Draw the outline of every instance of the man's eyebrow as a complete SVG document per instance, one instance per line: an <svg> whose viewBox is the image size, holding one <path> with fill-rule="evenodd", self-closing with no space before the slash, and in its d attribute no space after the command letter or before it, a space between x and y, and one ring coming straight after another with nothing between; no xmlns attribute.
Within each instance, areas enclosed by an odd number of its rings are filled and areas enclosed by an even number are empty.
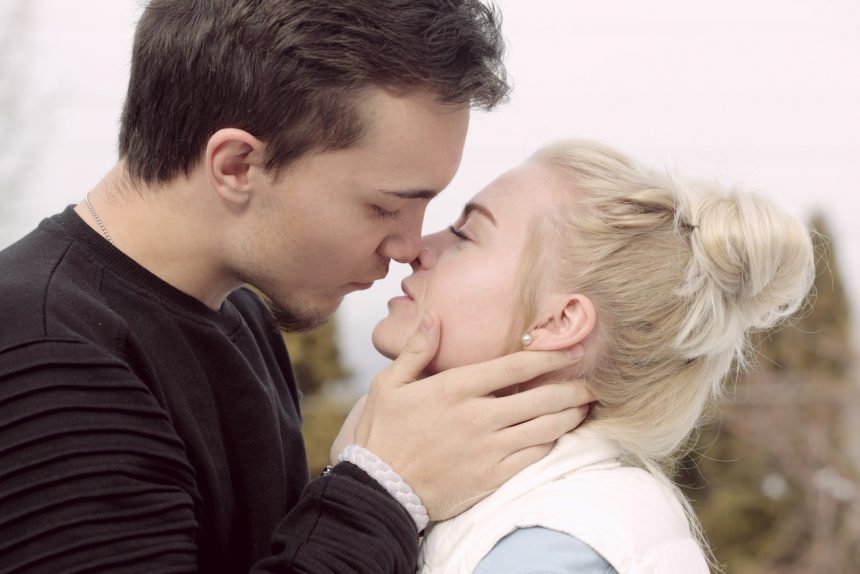
<svg viewBox="0 0 860 574"><path fill-rule="evenodd" d="M431 200L438 195L437 191L426 189L416 189L412 190L378 190L382 193L395 196L404 199L422 199Z"/></svg>
<svg viewBox="0 0 860 574"><path fill-rule="evenodd" d="M483 215L495 226L497 226L497 222L495 218L488 208L480 204L474 202L470 202L465 205L463 212L463 218L467 218L470 213L474 211L479 213Z"/></svg>

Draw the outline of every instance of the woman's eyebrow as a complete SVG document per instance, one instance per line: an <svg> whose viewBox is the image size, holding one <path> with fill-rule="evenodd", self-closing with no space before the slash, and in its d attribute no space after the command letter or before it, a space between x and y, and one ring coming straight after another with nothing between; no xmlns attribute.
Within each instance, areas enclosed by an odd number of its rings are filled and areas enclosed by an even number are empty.
<svg viewBox="0 0 860 574"><path fill-rule="evenodd" d="M465 205L463 210L462 217L465 219L468 215L474 211L479 213L483 215L495 226L497 226L497 222L495 218L488 208L480 204L474 202L470 202Z"/></svg>

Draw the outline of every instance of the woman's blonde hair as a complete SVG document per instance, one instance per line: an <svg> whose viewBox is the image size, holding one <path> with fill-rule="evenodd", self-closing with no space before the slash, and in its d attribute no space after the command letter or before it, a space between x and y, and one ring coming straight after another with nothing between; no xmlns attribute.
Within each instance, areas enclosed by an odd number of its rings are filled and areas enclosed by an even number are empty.
<svg viewBox="0 0 860 574"><path fill-rule="evenodd" d="M581 373L597 399L588 426L617 441L633 462L665 480L708 403L720 395L724 378L733 368L747 366L749 332L770 328L797 310L805 300L814 276L813 250L810 235L804 226L762 197L734 189L724 190L711 183L682 183L666 174L646 169L611 148L589 141L564 141L542 148L529 159L560 174L565 194L549 222L540 222L527 265L552 271L547 275L529 273L520 289L527 314L536 310L537 281L550 281L561 289L586 295L595 305L598 317L596 329L585 342L587 372ZM687 511L693 531L701 538L700 530L685 498L673 487ZM526 326L537 317L524 317Z"/></svg>

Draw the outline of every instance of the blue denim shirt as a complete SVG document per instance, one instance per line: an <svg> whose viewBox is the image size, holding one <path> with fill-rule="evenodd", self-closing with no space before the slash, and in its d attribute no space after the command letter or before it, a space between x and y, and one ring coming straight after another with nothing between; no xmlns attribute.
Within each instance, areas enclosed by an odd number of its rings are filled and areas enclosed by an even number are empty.
<svg viewBox="0 0 860 574"><path fill-rule="evenodd" d="M560 532L540 527L532 527L517 530L500 540L478 565L475 574L567 574L573 572L580 574L617 574L616 570L596 551L576 538Z"/></svg>

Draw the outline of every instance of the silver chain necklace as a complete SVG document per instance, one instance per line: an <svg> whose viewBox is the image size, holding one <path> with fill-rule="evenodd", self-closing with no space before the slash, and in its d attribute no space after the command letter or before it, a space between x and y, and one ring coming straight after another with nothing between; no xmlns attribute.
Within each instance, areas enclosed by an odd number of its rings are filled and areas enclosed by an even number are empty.
<svg viewBox="0 0 860 574"><path fill-rule="evenodd" d="M113 241L110 235L105 226L93 207L90 201L88 192L85 197L85 202L90 212L105 236L109 243L113 245Z"/></svg>

